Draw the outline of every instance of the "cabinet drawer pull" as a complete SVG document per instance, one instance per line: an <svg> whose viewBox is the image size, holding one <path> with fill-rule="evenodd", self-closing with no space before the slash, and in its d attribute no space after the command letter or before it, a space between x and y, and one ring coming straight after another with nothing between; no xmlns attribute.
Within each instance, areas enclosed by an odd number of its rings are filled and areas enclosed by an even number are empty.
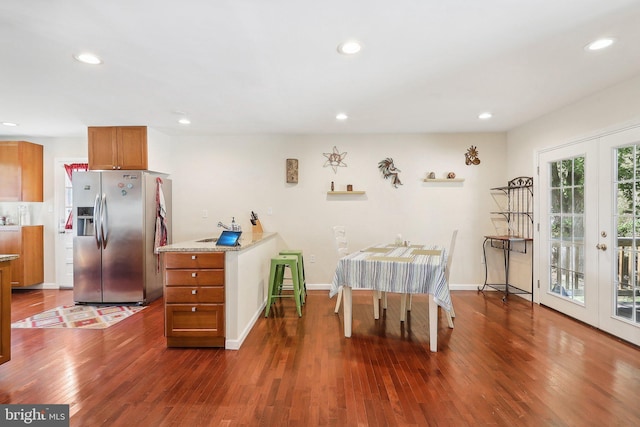
<svg viewBox="0 0 640 427"><path fill-rule="evenodd" d="M196 295L197 294L197 290L195 289L193 289L191 293L193 294L191 295Z"/></svg>
<svg viewBox="0 0 640 427"><path fill-rule="evenodd" d="M197 277L197 273L196 272L192 272L191 276L192 278L196 278Z"/></svg>
<svg viewBox="0 0 640 427"><path fill-rule="evenodd" d="M197 258L197 256L196 255L192 255L191 258L192 260L196 260Z"/></svg>
<svg viewBox="0 0 640 427"><path fill-rule="evenodd" d="M191 311L194 312L196 312L196 307L192 307Z"/></svg>

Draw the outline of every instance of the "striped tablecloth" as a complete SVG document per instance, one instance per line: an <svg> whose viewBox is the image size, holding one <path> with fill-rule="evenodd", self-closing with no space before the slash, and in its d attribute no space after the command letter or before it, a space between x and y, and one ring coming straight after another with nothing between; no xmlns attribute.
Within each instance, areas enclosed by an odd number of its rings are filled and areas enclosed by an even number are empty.
<svg viewBox="0 0 640 427"><path fill-rule="evenodd" d="M336 295L340 287L346 285L354 289L370 289L387 292L417 294L431 294L437 304L447 311L451 311L451 299L449 289L445 279L445 269L447 258L447 253L444 247L413 245L407 247L391 245L376 245L351 254L339 260L334 276L329 297ZM440 255L433 255L438 251L442 251Z"/></svg>

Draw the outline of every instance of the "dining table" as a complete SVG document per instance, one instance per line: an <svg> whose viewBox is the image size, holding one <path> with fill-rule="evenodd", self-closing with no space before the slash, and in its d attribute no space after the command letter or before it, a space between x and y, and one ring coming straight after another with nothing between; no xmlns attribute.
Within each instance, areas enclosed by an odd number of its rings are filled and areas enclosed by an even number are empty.
<svg viewBox="0 0 640 427"><path fill-rule="evenodd" d="M452 307L449 289L445 274L448 253L444 247L412 244L376 244L352 253L339 259L333 279L329 296L335 296L342 286L343 292L344 332L345 337L351 337L353 316L352 303L352 289L368 289L376 292L399 293L405 297L409 294L429 294L429 328L430 350L437 353L438 307L450 312ZM374 315L377 319L377 298L374 297ZM403 303L401 309L405 309Z"/></svg>

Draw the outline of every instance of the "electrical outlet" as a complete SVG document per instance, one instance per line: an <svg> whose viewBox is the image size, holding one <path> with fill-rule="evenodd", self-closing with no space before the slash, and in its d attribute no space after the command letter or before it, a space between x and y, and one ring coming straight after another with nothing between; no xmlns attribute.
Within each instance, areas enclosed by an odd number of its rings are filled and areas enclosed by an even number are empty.
<svg viewBox="0 0 640 427"><path fill-rule="evenodd" d="M267 209L267 213L268 215L272 215L273 213L273 209L272 207L268 207Z"/></svg>
<svg viewBox="0 0 640 427"><path fill-rule="evenodd" d="M315 255L311 254L313 255L310 255L310 261L311 263L315 263L316 262L316 258Z"/></svg>
<svg viewBox="0 0 640 427"><path fill-rule="evenodd" d="M208 210L204 209L203 211L202 209L202 218L208 218Z"/></svg>

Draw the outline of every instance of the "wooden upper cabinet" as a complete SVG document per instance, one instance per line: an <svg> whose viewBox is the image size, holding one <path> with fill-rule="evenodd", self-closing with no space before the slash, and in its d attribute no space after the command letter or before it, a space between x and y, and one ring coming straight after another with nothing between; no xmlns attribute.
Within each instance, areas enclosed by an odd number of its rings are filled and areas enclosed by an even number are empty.
<svg viewBox="0 0 640 427"><path fill-rule="evenodd" d="M147 126L123 126L119 127L88 127L88 144L89 170L113 170L117 169L130 170L148 170L147 139Z"/></svg>
<svg viewBox="0 0 640 427"><path fill-rule="evenodd" d="M0 141L0 184L0 202L14 201L43 202L43 146L24 141Z"/></svg>

